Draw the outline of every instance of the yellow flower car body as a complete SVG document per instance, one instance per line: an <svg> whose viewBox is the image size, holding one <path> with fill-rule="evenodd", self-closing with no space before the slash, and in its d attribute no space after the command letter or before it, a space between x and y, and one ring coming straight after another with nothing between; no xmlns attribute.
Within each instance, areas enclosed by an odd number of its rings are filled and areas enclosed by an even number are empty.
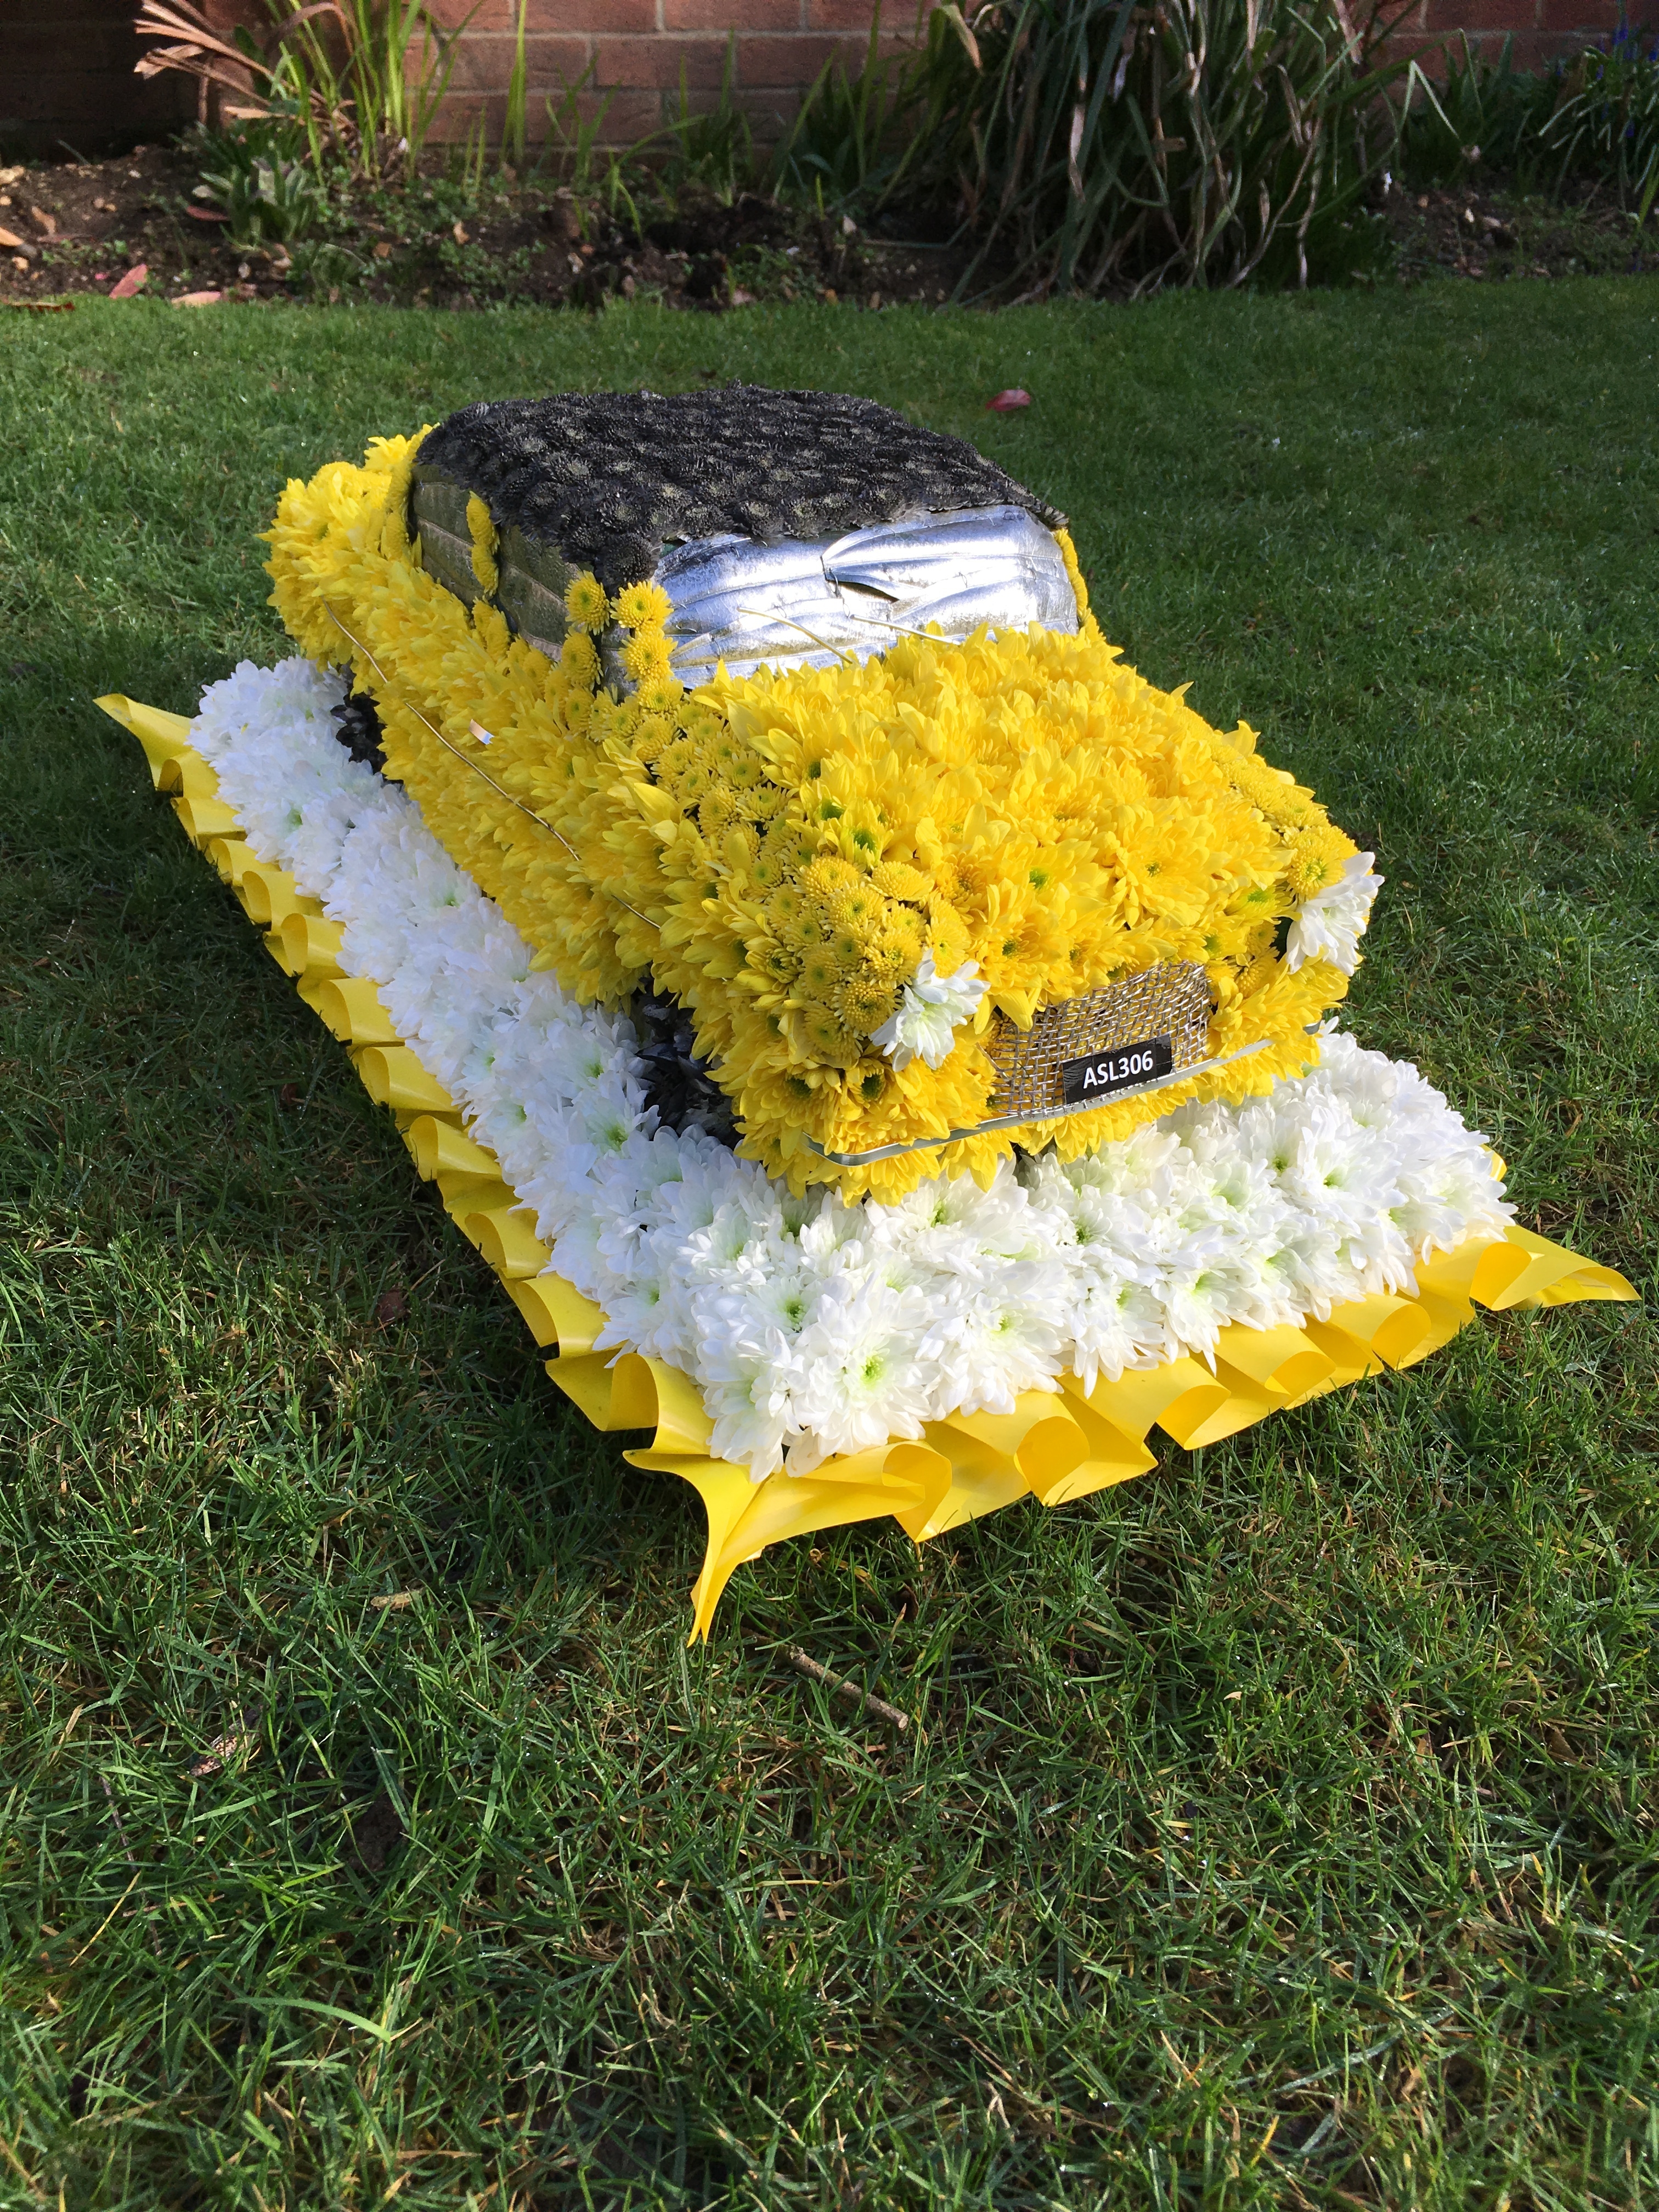
<svg viewBox="0 0 1659 2212"><path fill-rule="evenodd" d="M337 462L285 489L270 535L275 603L295 641L319 662L350 665L381 720L386 775L403 782L435 835L581 1002L619 1005L652 988L690 1011L699 1054L733 1105L741 1152L798 1191L816 1182L891 1200L939 1171L988 1178L1015 1146L1077 1157L1193 1098L1255 1095L1317 1060L1313 1027L1345 995L1346 975L1328 958L1291 963L1280 950L1287 917L1341 874L1356 849L1304 788L1261 758L1248 725L1224 732L1124 665L1092 618L1068 537L1055 533L1076 599L1076 634L1042 627L897 635L883 653L679 679L666 593L646 578L611 589L589 570L570 574L556 651L532 642L497 602L499 531L486 499L466 495L471 604L422 564L410 501L423 438L377 440L360 467ZM1008 1077L1034 1027L1152 975L1203 978L1201 1040L1163 1079L1091 1104L1052 1101L1021 1121ZM927 960L939 975L975 972L982 992L941 1064L885 1053L875 1041Z"/></svg>

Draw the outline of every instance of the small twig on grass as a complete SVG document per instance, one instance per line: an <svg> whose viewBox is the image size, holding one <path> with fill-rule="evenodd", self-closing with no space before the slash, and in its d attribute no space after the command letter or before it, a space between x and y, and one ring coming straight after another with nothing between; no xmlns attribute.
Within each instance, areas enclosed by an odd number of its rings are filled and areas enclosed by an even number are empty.
<svg viewBox="0 0 1659 2212"><path fill-rule="evenodd" d="M785 1656L797 1670L821 1682L837 1696L848 1700L860 1708L866 1707L891 1723L901 1734L908 1730L911 1717L849 1679L836 1674L798 1647L792 1647Z"/></svg>

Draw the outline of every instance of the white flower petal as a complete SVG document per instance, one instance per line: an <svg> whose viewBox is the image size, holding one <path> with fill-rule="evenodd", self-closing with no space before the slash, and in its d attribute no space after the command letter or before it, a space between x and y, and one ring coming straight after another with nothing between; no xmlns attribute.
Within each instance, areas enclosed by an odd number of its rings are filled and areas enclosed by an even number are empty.
<svg viewBox="0 0 1659 2212"><path fill-rule="evenodd" d="M1346 862L1341 877L1312 894L1297 910L1287 936L1285 965L1294 972L1310 959L1321 957L1338 967L1344 974L1352 975L1358 963L1358 940L1367 927L1371 907L1384 878L1372 872L1374 853L1352 854Z"/></svg>
<svg viewBox="0 0 1659 2212"><path fill-rule="evenodd" d="M896 1070L902 1071L919 1056L932 1070L941 1066L955 1047L955 1029L975 1015L988 988L973 962L965 962L948 977L938 976L930 949L923 953L915 977L904 988L896 1012L872 1035L872 1042L892 1060Z"/></svg>

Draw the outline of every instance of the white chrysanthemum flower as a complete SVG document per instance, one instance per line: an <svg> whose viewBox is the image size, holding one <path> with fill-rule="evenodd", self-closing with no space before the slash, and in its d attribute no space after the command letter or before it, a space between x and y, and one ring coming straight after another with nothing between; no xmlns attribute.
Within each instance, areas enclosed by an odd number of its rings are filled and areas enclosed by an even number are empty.
<svg viewBox="0 0 1659 2212"><path fill-rule="evenodd" d="M1478 1133L1467 1133L1467 1143L1448 1150L1425 1150L1423 1157L1401 1164L1398 1176L1402 1200L1391 1209L1391 1218L1417 1259L1426 1259L1439 1251L1448 1251L1473 1234L1500 1238L1516 1210L1504 1198L1492 1158Z"/></svg>
<svg viewBox="0 0 1659 2212"><path fill-rule="evenodd" d="M866 1208L868 1237L888 1249L904 1251L919 1264L979 1285L995 1279L1012 1263L1053 1249L1059 1225L1031 1202L1009 1161L1003 1160L989 1188L981 1190L970 1176L938 1177L919 1185L892 1205Z"/></svg>
<svg viewBox="0 0 1659 2212"><path fill-rule="evenodd" d="M606 1324L594 1340L596 1349L634 1348L647 1358L672 1357L668 1346L678 1343L678 1334L672 1311L672 1286L642 1259L616 1277L619 1286L606 1302Z"/></svg>
<svg viewBox="0 0 1659 2212"><path fill-rule="evenodd" d="M1085 1292L1093 1283L1130 1279L1149 1284L1154 1279L1158 1257L1158 1241L1152 1226L1158 1212L1140 1196L1115 1196L1093 1188L1074 1189L1061 1177L1066 1195L1064 1211L1069 1233L1063 1247L1067 1274L1078 1291Z"/></svg>
<svg viewBox="0 0 1659 2212"><path fill-rule="evenodd" d="M709 1224L694 1230L684 1238L683 1264L691 1279L706 1281L731 1282L764 1273L776 1255L763 1210L758 1213L744 1202L746 1193L723 1199Z"/></svg>
<svg viewBox="0 0 1659 2212"><path fill-rule="evenodd" d="M1340 878L1310 895L1297 909L1287 937L1285 965L1294 972L1306 961L1316 957L1327 959L1346 974L1352 975L1358 963L1358 940L1366 927L1373 902L1384 879L1372 872L1373 853L1351 854Z"/></svg>
<svg viewBox="0 0 1659 2212"><path fill-rule="evenodd" d="M1184 1152L1173 1115L1157 1123L1143 1125L1125 1139L1082 1156L1059 1170L1075 1190L1090 1189L1117 1195L1137 1194L1150 1199L1168 1190L1170 1178Z"/></svg>
<svg viewBox="0 0 1659 2212"><path fill-rule="evenodd" d="M1285 1231L1263 1255L1262 1268L1267 1285L1279 1292L1286 1318L1296 1322L1306 1318L1327 1321L1334 1306L1355 1295L1354 1270L1345 1256L1343 1241L1325 1224L1292 1214Z"/></svg>
<svg viewBox="0 0 1659 2212"><path fill-rule="evenodd" d="M713 1421L709 1446L711 1455L748 1466L751 1480L757 1482L782 1468L786 1443L799 1432L790 1386L799 1371L787 1339L776 1335L768 1340L720 1342L712 1346L705 1402Z"/></svg>
<svg viewBox="0 0 1659 2212"><path fill-rule="evenodd" d="M974 1017L988 988L973 962L963 963L948 978L938 975L931 950L924 951L915 975L902 991L898 1008L887 1022L872 1034L872 1042L891 1060L896 1070L902 1071L920 1056L932 1070L940 1067L954 1048L956 1027Z"/></svg>
<svg viewBox="0 0 1659 2212"><path fill-rule="evenodd" d="M744 1288L742 1295L747 1325L770 1332L779 1340L792 1343L813 1318L820 1285L808 1270L780 1263Z"/></svg>
<svg viewBox="0 0 1659 2212"><path fill-rule="evenodd" d="M859 1451L897 1437L919 1437L932 1411L917 1371L916 1351L925 1318L913 1294L894 1292L868 1267L844 1266L825 1286L817 1313L796 1347L801 1374L793 1393L794 1412L804 1434L789 1449L790 1471L804 1474L833 1454Z"/></svg>
<svg viewBox="0 0 1659 2212"><path fill-rule="evenodd" d="M958 1377L954 1410L968 1413L985 1410L1010 1414L1023 1391L1056 1389L1065 1333L1063 1309L1021 1293L1024 1286L1011 1282L994 1291L975 1294L946 1328L930 1330L926 1347L939 1365Z"/></svg>
<svg viewBox="0 0 1659 2212"><path fill-rule="evenodd" d="M1100 1273L1085 1283L1066 1316L1066 1330L1071 1341L1067 1364L1087 1393L1100 1377L1114 1382L1127 1370L1157 1365L1181 1348L1171 1335L1167 1310L1155 1291L1143 1280Z"/></svg>
<svg viewBox="0 0 1659 2212"><path fill-rule="evenodd" d="M1203 1259L1165 1267L1158 1286L1174 1340L1192 1352L1213 1363L1216 1339L1223 1328L1237 1322L1260 1327L1266 1324L1263 1270L1255 1255L1238 1249L1219 1250Z"/></svg>
<svg viewBox="0 0 1659 2212"><path fill-rule="evenodd" d="M805 1260L827 1275L836 1267L838 1255L849 1245L860 1243L864 1233L871 1228L873 1219L862 1205L847 1206L837 1191L828 1191L818 1208L803 1221L796 1237Z"/></svg>

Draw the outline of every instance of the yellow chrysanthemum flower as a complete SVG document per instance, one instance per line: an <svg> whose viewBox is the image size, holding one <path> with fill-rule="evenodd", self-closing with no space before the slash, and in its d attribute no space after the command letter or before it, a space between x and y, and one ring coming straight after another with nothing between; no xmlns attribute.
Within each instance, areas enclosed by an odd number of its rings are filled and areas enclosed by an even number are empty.
<svg viewBox="0 0 1659 2212"><path fill-rule="evenodd" d="M624 628L636 632L647 629L663 629L672 615L672 602L660 586L647 581L624 586L614 601L614 619Z"/></svg>
<svg viewBox="0 0 1659 2212"><path fill-rule="evenodd" d="M659 629L637 632L623 647L621 657L623 666L635 684L667 678L671 675L670 648L667 638Z"/></svg>
<svg viewBox="0 0 1659 2212"><path fill-rule="evenodd" d="M767 833L768 849L775 853L782 865L798 872L808 866L818 851L816 834L787 812L772 821Z"/></svg>
<svg viewBox="0 0 1659 2212"><path fill-rule="evenodd" d="M1304 898L1341 877L1344 861L1355 848L1340 833L1328 827L1312 829L1294 837L1283 878L1288 890L1297 899Z"/></svg>
<svg viewBox="0 0 1659 2212"><path fill-rule="evenodd" d="M750 949L750 964L756 971L783 990L792 985L799 974L801 962L799 953L793 948L774 939L757 940Z"/></svg>
<svg viewBox="0 0 1659 2212"><path fill-rule="evenodd" d="M936 887L932 877L918 868L903 863L883 860L872 871L871 882L876 890L894 898L920 904L926 903L933 895Z"/></svg>
<svg viewBox="0 0 1659 2212"><path fill-rule="evenodd" d="M484 592L493 595L499 584L497 532L487 505L477 494L470 495L466 503L465 516L471 539L471 564L474 576Z"/></svg>
<svg viewBox="0 0 1659 2212"><path fill-rule="evenodd" d="M564 603L567 618L576 629L591 632L604 629L610 617L610 604L604 587L592 573L583 572L574 577L566 590Z"/></svg>
<svg viewBox="0 0 1659 2212"><path fill-rule="evenodd" d="M769 893L781 887L784 879L784 872L776 859L767 851L763 842L750 866L750 877L757 890L763 893Z"/></svg>
<svg viewBox="0 0 1659 2212"><path fill-rule="evenodd" d="M658 712L647 712L641 714L634 727L631 743L635 758L647 767L658 760L675 737L674 725L666 714Z"/></svg>
<svg viewBox="0 0 1659 2212"><path fill-rule="evenodd" d="M561 649L559 668L570 684L582 690L591 690L598 680L599 672L599 655L591 638L578 629L567 636Z"/></svg>
<svg viewBox="0 0 1659 2212"><path fill-rule="evenodd" d="M676 717L686 696L684 686L675 677L659 674L648 677L640 684L637 696L642 710L649 714Z"/></svg>
<svg viewBox="0 0 1659 2212"><path fill-rule="evenodd" d="M781 940L795 946L804 954L809 951L829 951L824 939L821 921L816 911L809 908L799 909L788 916L774 921L774 930Z"/></svg>
<svg viewBox="0 0 1659 2212"><path fill-rule="evenodd" d="M829 1003L835 1000L842 981L842 971L828 948L815 945L805 951L798 971L796 994L800 999Z"/></svg>
<svg viewBox="0 0 1659 2212"><path fill-rule="evenodd" d="M842 1026L856 1037L869 1037L892 1015L896 1003L896 993L890 985L885 985L863 972L850 976L842 986L833 1001Z"/></svg>
<svg viewBox="0 0 1659 2212"><path fill-rule="evenodd" d="M831 1005L812 1005L804 1009L798 1018L799 1032L803 1036L812 1056L822 1064L844 1066L856 1063L862 1054L861 1037L847 1028Z"/></svg>
<svg viewBox="0 0 1659 2212"><path fill-rule="evenodd" d="M828 920L834 929L848 933L860 940L876 927L886 911L886 902L871 884L859 883L836 896L828 902Z"/></svg>
<svg viewBox="0 0 1659 2212"><path fill-rule="evenodd" d="M837 898L860 888L863 880L856 868L837 855L812 860L801 872L801 886L805 894L819 902L827 912Z"/></svg>
<svg viewBox="0 0 1659 2212"><path fill-rule="evenodd" d="M600 692L595 698L589 726L591 735L599 742L622 745L630 744L639 720L636 708L631 699L619 698L608 692Z"/></svg>

